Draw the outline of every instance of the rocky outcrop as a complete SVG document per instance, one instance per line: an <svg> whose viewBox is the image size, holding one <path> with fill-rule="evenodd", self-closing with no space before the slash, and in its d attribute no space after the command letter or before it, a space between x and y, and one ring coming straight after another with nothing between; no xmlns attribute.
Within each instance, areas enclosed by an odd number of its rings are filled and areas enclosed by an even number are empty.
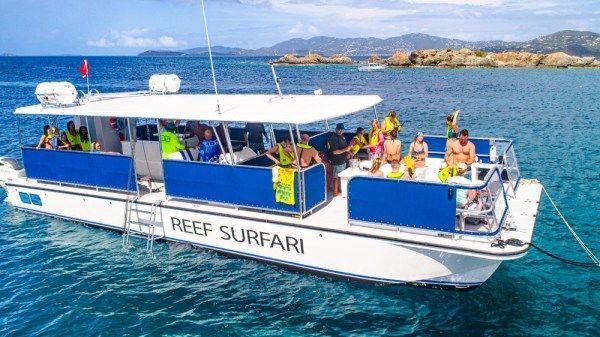
<svg viewBox="0 0 600 337"><path fill-rule="evenodd" d="M392 56L384 61L384 62L387 66L398 67L407 67L412 65L411 61L408 55L407 54L400 51L396 51Z"/></svg>
<svg viewBox="0 0 600 337"><path fill-rule="evenodd" d="M351 64L354 62L349 57L339 54L335 54L329 57L324 57L315 53L311 53L307 55L302 57L297 57L291 54L287 54L276 60L272 63L279 64L297 65L318 64Z"/></svg>
<svg viewBox="0 0 600 337"><path fill-rule="evenodd" d="M557 67L561 68L572 67L600 67L600 62L592 57L582 57L572 56L562 52L558 52L550 54L538 54L526 52L517 52L513 51L496 53L490 53L463 48L459 50L446 49L440 50L429 49L413 51L409 55L401 51L397 51L389 58L382 60L378 55L374 54L369 57L369 62L383 63L389 67L445 67L449 68L468 67ZM291 54L287 54L273 62L280 64L300 65L305 64L352 64L353 62L349 57L338 54L326 57L312 53L302 57L297 57Z"/></svg>
<svg viewBox="0 0 600 337"><path fill-rule="evenodd" d="M381 57L377 54L371 54L368 59L368 62L371 63L382 63L382 61Z"/></svg>
<svg viewBox="0 0 600 337"><path fill-rule="evenodd" d="M557 67L561 68L572 67L588 67L593 65L596 60L592 57L581 57L571 56L565 53L561 52L557 52L546 55L541 61L541 65L549 67Z"/></svg>

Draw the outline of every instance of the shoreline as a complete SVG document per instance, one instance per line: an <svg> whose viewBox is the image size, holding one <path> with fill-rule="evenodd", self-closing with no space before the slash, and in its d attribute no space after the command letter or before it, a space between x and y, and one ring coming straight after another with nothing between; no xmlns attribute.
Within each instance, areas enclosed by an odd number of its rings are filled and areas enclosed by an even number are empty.
<svg viewBox="0 0 600 337"><path fill-rule="evenodd" d="M365 61L356 61L347 56L337 54L327 57L312 53L301 57L291 54L287 54L271 62L275 65L283 65L288 66L299 65L303 66L324 64L349 65L363 65L369 63L380 64L390 68L417 68L421 67L442 68L562 68L600 68L600 62L593 57L582 57L574 56L561 52L546 54L537 54L526 52L520 52L510 51L497 53L477 51L464 48L459 50L446 49L442 50L434 50L430 49L414 51L409 54L398 51L388 58L382 59L378 54L373 54Z"/></svg>

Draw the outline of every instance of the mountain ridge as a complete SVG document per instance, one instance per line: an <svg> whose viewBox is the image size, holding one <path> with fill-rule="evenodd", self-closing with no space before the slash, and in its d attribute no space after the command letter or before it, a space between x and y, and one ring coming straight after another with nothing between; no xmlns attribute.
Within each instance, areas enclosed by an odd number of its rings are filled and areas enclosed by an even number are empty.
<svg viewBox="0 0 600 337"><path fill-rule="evenodd" d="M496 40L484 41L468 41L439 37L422 33L411 33L385 39L370 37L348 38L339 38L324 36L318 36L306 39L296 38L280 42L269 47L263 47L256 49L247 49L218 46L212 47L213 54L236 56L281 56L287 54L294 54L301 55L313 52L325 55L341 54L348 56L364 56L372 54L391 55L396 51L410 52L414 50L433 49L457 49L466 48L491 52L512 51L523 51L535 53L541 53L564 52L570 55L600 57L600 34L589 31L564 30L522 42L508 42ZM206 47L198 47L189 49L177 51L156 50L143 52L138 56L201 56L206 55L208 51Z"/></svg>

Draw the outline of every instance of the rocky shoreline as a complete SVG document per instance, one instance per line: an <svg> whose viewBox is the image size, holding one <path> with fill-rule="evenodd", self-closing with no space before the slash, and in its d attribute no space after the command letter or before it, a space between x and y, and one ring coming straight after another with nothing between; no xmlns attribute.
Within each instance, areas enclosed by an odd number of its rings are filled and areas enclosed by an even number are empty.
<svg viewBox="0 0 600 337"><path fill-rule="evenodd" d="M556 68L587 67L600 68L600 62L593 57L582 57L572 56L562 52L558 52L547 54L536 54L527 52L511 51L495 53L491 52L475 51L464 48L459 50L446 49L442 50L436 50L430 49L414 51L410 54L398 51L388 58L383 59L378 55L374 54L369 57L368 62L373 62L383 64L389 67L440 67L449 68L472 67L517 67L530 68L543 67ZM291 54L287 54L273 62L274 64L285 65L337 64L343 64L347 65L359 63L344 55L336 54L329 57L325 57L315 53L311 53L301 58Z"/></svg>

